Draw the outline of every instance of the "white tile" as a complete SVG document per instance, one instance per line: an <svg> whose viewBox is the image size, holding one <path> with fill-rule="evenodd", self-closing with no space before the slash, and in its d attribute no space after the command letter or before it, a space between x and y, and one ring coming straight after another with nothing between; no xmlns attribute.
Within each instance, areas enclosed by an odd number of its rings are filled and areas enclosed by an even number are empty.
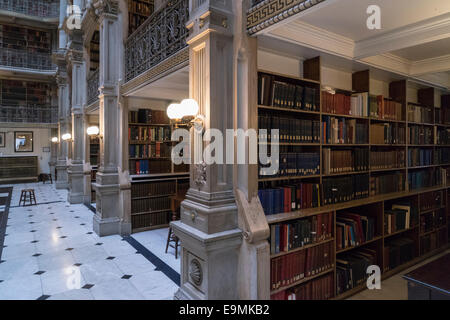
<svg viewBox="0 0 450 320"><path fill-rule="evenodd" d="M86 263L94 262L100 260L105 260L108 256L108 255L104 249L100 246L93 245L89 245L89 246L80 247L73 250L71 252L74 258L77 263L88 264Z"/></svg>
<svg viewBox="0 0 450 320"><path fill-rule="evenodd" d="M48 254L44 253L43 255L38 257L38 264L41 271L49 271L53 270L66 268L71 266L75 264L75 261L70 252L66 251L62 251Z"/></svg>
<svg viewBox="0 0 450 320"><path fill-rule="evenodd" d="M164 298L173 297L174 293L178 290L178 286L168 278L160 271L153 271L133 276L132 278L128 279L146 299L152 300L156 300Z"/></svg>
<svg viewBox="0 0 450 320"><path fill-rule="evenodd" d="M61 269L48 271L41 275L42 288L44 295L52 295L75 289L81 289L86 283L82 275L80 268L76 266L71 266Z"/></svg>
<svg viewBox="0 0 450 320"><path fill-rule="evenodd" d="M123 273L116 265L112 260L101 260L92 263L84 264L80 267L81 272L84 278L88 284L94 284L96 285L105 282L109 281L118 280L124 275Z"/></svg>
<svg viewBox="0 0 450 320"><path fill-rule="evenodd" d="M91 293L96 300L140 300L144 299L144 296L138 292L138 291L128 280L120 279L118 280L105 282L101 284L95 286L90 289Z"/></svg>
<svg viewBox="0 0 450 320"><path fill-rule="evenodd" d="M0 300L34 300L42 296L42 290L40 277L37 275L32 275L25 277L14 277L13 279L5 281L0 283Z"/></svg>
<svg viewBox="0 0 450 320"><path fill-rule="evenodd" d="M25 257L7 260L0 264L0 280L7 280L17 278L28 277L32 275L39 270L38 262L36 257L28 256L30 257Z"/></svg>
<svg viewBox="0 0 450 320"><path fill-rule="evenodd" d="M34 243L28 242L29 243L24 243L13 245L9 245L5 248L3 248L2 256L2 260L8 260L16 258L27 257L27 258L31 256L36 253L36 249Z"/></svg>
<svg viewBox="0 0 450 320"><path fill-rule="evenodd" d="M54 295L53 295L47 300L92 300L94 299L92 295L89 290L85 289L73 289L75 290L65 291L65 292Z"/></svg>
<svg viewBox="0 0 450 320"><path fill-rule="evenodd" d="M114 262L124 274L132 275L136 275L155 270L155 266L144 257L140 254L130 254L132 255L121 256L117 257L113 260Z"/></svg>

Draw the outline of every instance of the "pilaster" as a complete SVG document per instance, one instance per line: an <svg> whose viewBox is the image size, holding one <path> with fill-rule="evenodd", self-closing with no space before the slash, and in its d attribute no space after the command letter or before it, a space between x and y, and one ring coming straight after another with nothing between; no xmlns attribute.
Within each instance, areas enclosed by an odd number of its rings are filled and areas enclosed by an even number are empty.
<svg viewBox="0 0 450 320"><path fill-rule="evenodd" d="M233 164L207 164L203 162L191 165L191 184L185 200L181 205L181 220L172 224L176 235L181 239L181 286L175 297L185 299L238 299L237 277L238 267L238 251L242 241L242 232L238 227L236 202L233 190ZM188 43L190 56L190 96L199 103L201 114L205 116L204 129L219 129L225 137L226 129L234 129L234 96L233 89L234 79L233 56L233 32L234 15L232 1L225 1L212 0L201 2L190 0L190 18L187 24L189 31ZM226 155L226 146L224 142L222 154ZM194 140L194 148L202 142Z"/></svg>
<svg viewBox="0 0 450 320"><path fill-rule="evenodd" d="M119 99L119 93L121 74L123 67L123 35L121 15L118 0L95 0L93 5L100 24L100 63L99 125L101 138L100 143L100 164L94 186L96 193L96 214L94 218L94 231L101 236L116 234L129 234L127 223L124 219L124 209L121 194L121 185L126 185L130 181L123 181L123 171L119 171L120 159L120 145L122 140L120 114L121 105Z"/></svg>
<svg viewBox="0 0 450 320"><path fill-rule="evenodd" d="M71 67L72 83L72 106L71 110L72 126L72 157L70 165L68 168L68 178L69 186L68 201L73 204L79 203L83 203L84 199L84 144L86 139L85 120L83 113L83 106L86 99L86 85L85 63L83 57L83 44L81 31L77 30L73 30L70 35L69 50L67 56L68 63Z"/></svg>

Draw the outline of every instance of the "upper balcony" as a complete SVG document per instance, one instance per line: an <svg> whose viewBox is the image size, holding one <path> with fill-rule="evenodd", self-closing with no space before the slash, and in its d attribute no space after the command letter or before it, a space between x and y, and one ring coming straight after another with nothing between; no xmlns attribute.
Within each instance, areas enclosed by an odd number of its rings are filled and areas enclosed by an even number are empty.
<svg viewBox="0 0 450 320"><path fill-rule="evenodd" d="M164 3L159 10L155 12L134 32L128 38L125 45L125 71L126 69L125 82L127 83L139 77L148 79L164 72L168 70L175 65L189 58L187 53L164 66L161 66L162 63L175 56L187 48L186 39L188 32L185 26L189 16L189 0L174 0ZM157 70L153 69L158 65L162 67Z"/></svg>
<svg viewBox="0 0 450 320"><path fill-rule="evenodd" d="M60 11L59 1L51 0L0 0L0 10L36 18L53 19L59 19L59 9Z"/></svg>
<svg viewBox="0 0 450 320"><path fill-rule="evenodd" d="M54 124L58 122L58 107L54 106L50 106L46 107L34 105L22 106L16 106L0 105L0 123L16 123L39 124Z"/></svg>
<svg viewBox="0 0 450 320"><path fill-rule="evenodd" d="M5 48L1 48L0 55L0 67L6 67L16 69L22 69L25 71L32 71L54 73L56 70L56 66L52 62L50 54L34 52L24 50Z"/></svg>

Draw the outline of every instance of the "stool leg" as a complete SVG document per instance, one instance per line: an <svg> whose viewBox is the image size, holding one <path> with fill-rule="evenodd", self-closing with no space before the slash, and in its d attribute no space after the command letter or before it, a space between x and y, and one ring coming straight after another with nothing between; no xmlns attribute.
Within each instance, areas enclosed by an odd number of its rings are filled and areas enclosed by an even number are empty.
<svg viewBox="0 0 450 320"><path fill-rule="evenodd" d="M36 201L35 192L33 190L32 194L34 203L34 205L37 205Z"/></svg>
<svg viewBox="0 0 450 320"><path fill-rule="evenodd" d="M167 241L166 246L165 253L167 253L170 241L170 239L172 231L171 227L169 227L169 229Z"/></svg>
<svg viewBox="0 0 450 320"><path fill-rule="evenodd" d="M178 252L178 245L179 239L177 238L175 242L175 256L177 260Z"/></svg>

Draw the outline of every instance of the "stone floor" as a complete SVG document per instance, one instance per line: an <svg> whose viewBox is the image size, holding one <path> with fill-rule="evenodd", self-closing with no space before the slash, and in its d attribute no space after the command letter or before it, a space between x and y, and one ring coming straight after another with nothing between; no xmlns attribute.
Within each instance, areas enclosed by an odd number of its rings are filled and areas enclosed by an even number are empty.
<svg viewBox="0 0 450 320"><path fill-rule="evenodd" d="M92 231L92 221L93 213L84 205L71 205L66 202L67 190L57 190L50 184L35 183L14 185L13 194L0 270L0 299L166 299L171 299L178 286L146 258L120 236L99 237ZM175 260L173 249L166 255L162 250L163 244L163 236L167 236L167 229L154 232L147 232L136 237L145 239L145 245L155 251L155 255L179 272L179 259ZM18 207L20 190L25 188L35 188L38 206Z"/></svg>

